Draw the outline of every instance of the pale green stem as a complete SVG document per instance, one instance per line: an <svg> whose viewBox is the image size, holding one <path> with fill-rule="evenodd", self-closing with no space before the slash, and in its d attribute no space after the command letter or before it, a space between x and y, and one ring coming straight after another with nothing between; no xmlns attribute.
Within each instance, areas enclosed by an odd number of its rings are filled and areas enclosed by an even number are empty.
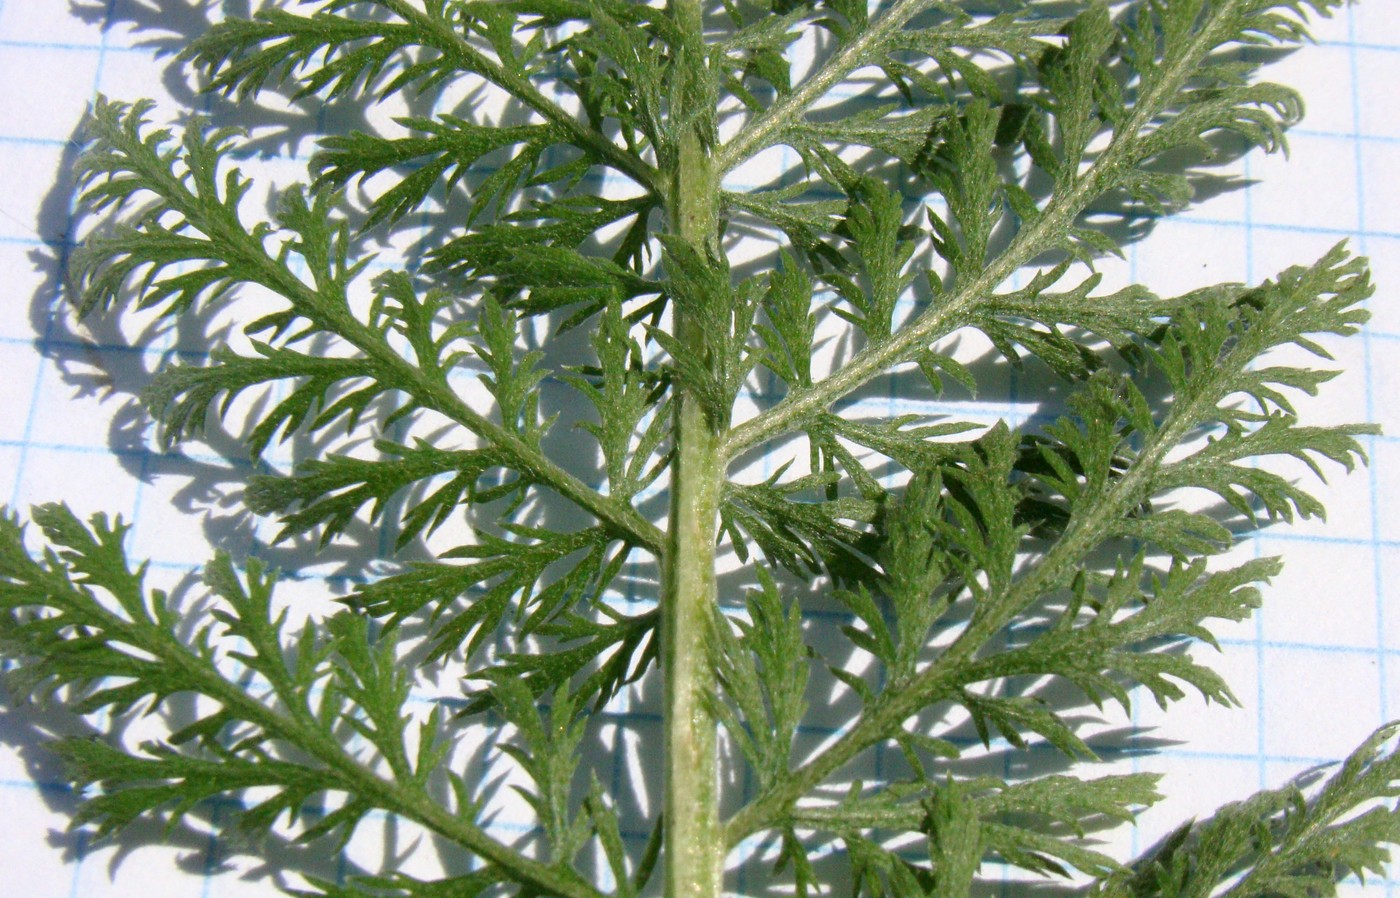
<svg viewBox="0 0 1400 898"><path fill-rule="evenodd" d="M725 435L697 397L682 387L676 396L674 434L676 454L672 470L671 499L661 602L662 667L664 682L664 895L668 898L718 898L722 894L724 843L718 812L717 725L709 704L715 685L714 667L709 656L709 633L716 604L715 551L718 512L724 474L722 447ZM718 183L712 158L713 116L696 115L680 138L668 191L669 230L704 256L718 254ZM677 78L691 81L674 86L673 102L706 102L702 8L698 0L672 0L671 11L686 41ZM681 345L704 354L711 335L676 302L673 306L675 333Z"/></svg>
<svg viewBox="0 0 1400 898"><path fill-rule="evenodd" d="M714 547L719 496L720 440L697 401L683 400L676 414L677 455L673 471L668 548L661 609L665 750L665 898L717 898L722 890L723 837L718 815L718 785L716 751L716 723L707 703L714 686L713 666L708 654L708 637L716 596ZM684 341L687 327L679 328Z"/></svg>

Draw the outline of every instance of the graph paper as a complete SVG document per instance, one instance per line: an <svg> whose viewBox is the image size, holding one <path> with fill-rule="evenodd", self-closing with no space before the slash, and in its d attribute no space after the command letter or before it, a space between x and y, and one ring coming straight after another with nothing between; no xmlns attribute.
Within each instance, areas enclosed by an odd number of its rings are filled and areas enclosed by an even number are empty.
<svg viewBox="0 0 1400 898"><path fill-rule="evenodd" d="M1236 169L1253 187L1225 192L1158 226L1149 239L1131 246L1119 275L1146 283L1163 295L1218 281L1257 282L1290 265L1314 260L1341 239L1371 258L1378 287L1365 335L1335 346L1343 374L1308 411L1315 421L1380 423L1388 435L1366 439L1371 466L1321 490L1331 520L1266 531L1250 550L1286 558L1286 571L1267 591L1265 608L1249 623L1221 629L1224 654L1216 661L1244 706L1228 710L1187 700L1165 715L1139 700L1131 717L1116 721L1161 750L1119 763L1164 773L1168 800L1148 811L1124 851L1143 848L1179 821L1343 756L1376 727L1400 713L1400 512L1390 501L1400 490L1400 223L1400 7L1392 0L1370 0L1315 24L1316 45L1274 64L1268 77L1303 89L1309 116L1290 135L1291 157L1250 155ZM208 558L211 543L235 552L266 536L236 514L237 485L246 471L215 447L174 453L159 452L133 397L173 336L146 350L131 348L138 334L111 322L75 325L60 301L73 220L73 170L80 117L96 93L126 99L153 97L171 111L201 108L171 57L208 23L212 4L187 0L0 0L0 263L7 315L0 316L0 498L14 507L63 499L78 511L120 513L133 523L129 552L177 581ZM38 898L266 896L306 871L332 877L354 868L354 857L324 857L311 848L283 847L268 859L249 860L221 829L216 807L207 827L139 831L112 844L94 846L67 826L76 801L41 745L43 734L81 732L60 714L35 711L0 698L0 892ZM310 145L289 136L268 146L264 166L297 169Z"/></svg>

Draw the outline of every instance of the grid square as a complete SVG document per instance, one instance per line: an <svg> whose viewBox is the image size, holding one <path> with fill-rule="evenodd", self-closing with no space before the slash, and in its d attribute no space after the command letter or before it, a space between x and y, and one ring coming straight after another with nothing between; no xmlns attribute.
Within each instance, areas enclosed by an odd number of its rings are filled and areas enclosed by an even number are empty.
<svg viewBox="0 0 1400 898"><path fill-rule="evenodd" d="M45 414L36 418L31 438L37 443L79 449L125 453L145 449L145 435L151 427L149 416L139 405L134 397L147 381L142 364L143 354L138 351L115 347L95 347L77 343L51 343L49 348L56 356L57 370L50 370L42 380L38 401L44 409L63 410L63 414Z"/></svg>
<svg viewBox="0 0 1400 898"><path fill-rule="evenodd" d="M30 417L31 405L42 361L33 351L31 345L21 341L2 341L0 345L0 371L5 371L5 376L0 378L0 408L11 410L11 414L4 416L0 431L0 439L11 440L20 440L24 438L24 427Z"/></svg>
<svg viewBox="0 0 1400 898"><path fill-rule="evenodd" d="M246 464L211 456L191 457L186 455L149 452L141 460L142 485L140 489L138 515L127 549L130 556L169 566L201 565L208 561L211 546L218 546L236 555L252 550L256 520L241 505L242 486L249 472Z"/></svg>
<svg viewBox="0 0 1400 898"><path fill-rule="evenodd" d="M1357 83L1356 104L1359 119L1356 125L1358 132L1371 137L1400 138L1400 97L1390 87L1396 74L1400 72L1400 53L1394 49L1382 48L1367 44L1355 49L1356 65L1373 74Z"/></svg>
<svg viewBox="0 0 1400 898"><path fill-rule="evenodd" d="M112 100L130 103L143 99L152 99L157 105L150 115L153 120L163 125L179 117L182 109L186 116L191 112L201 112L212 101L199 95L185 80L182 67L169 56L156 57L150 49L124 49L110 45L101 53L100 62L89 85L88 100L98 93ZM85 104L63 108L83 109ZM171 92L178 91L178 100Z"/></svg>
<svg viewBox="0 0 1400 898"><path fill-rule="evenodd" d="M17 46L0 47L0 82L18 88L0 91L0 117L8 137L64 141L70 138L87 105L98 70L99 56L96 52ZM29 92L37 89L43 90L45 103L35 103Z"/></svg>
<svg viewBox="0 0 1400 898"><path fill-rule="evenodd" d="M4 500L4 504L13 504L13 498L23 473L21 467L23 452L19 440L11 441L9 436L0 437L0 495Z"/></svg>
<svg viewBox="0 0 1400 898"><path fill-rule="evenodd" d="M102 21L102 10L91 3L34 3L23 0L10 0L0 5L0 40L7 44L28 45L32 47L86 47L96 51L100 45L101 32L96 26Z"/></svg>
<svg viewBox="0 0 1400 898"><path fill-rule="evenodd" d="M1400 646L1400 603L1396 603L1400 595L1400 542L1391 541L1382 546L1378 552L1376 586L1373 595L1379 617L1378 626L1381 647L1387 651L1387 667L1400 668L1400 657L1393 654L1395 646ZM1400 707L1400 692L1393 692L1388 703L1393 707Z"/></svg>
<svg viewBox="0 0 1400 898"><path fill-rule="evenodd" d="M72 201L75 189L72 179L75 146L66 141L11 139L4 141L3 151L8 163L0 189L0 238L50 241L60 238L70 225Z"/></svg>
<svg viewBox="0 0 1400 898"><path fill-rule="evenodd" d="M68 841L63 835L71 819L72 804L63 792L43 787L22 773L17 777L0 781L0 812L8 817L22 812L26 823L25 827L6 827L6 838L0 840L0 870L6 871L6 878L17 877L24 885L22 893L43 898L71 895L75 871L69 865L50 860L46 864L35 859L63 858L62 853L55 850L56 844Z"/></svg>
<svg viewBox="0 0 1400 898"><path fill-rule="evenodd" d="M1130 255L1133 281L1148 285L1160 296L1175 296L1219 282L1243 280L1246 276L1245 265L1248 235L1245 229L1233 221L1233 213L1226 209L1219 217L1206 215L1233 204L1243 208L1243 197L1220 197L1198 210L1161 222L1146 239L1141 249ZM1179 252L1168 254L1156 251L1153 244L1168 244L1180 247Z"/></svg>
<svg viewBox="0 0 1400 898"><path fill-rule="evenodd" d="M1338 22L1333 21L1313 28L1319 39L1319 45L1308 47L1306 53L1293 54L1267 69L1268 81L1287 85L1299 91L1303 98L1305 114L1301 123L1289 136L1289 146L1293 147L1314 135L1346 136L1355 133L1357 125L1351 96L1355 70L1353 48L1344 42L1345 31L1337 29ZM1327 40L1334 33L1337 40Z"/></svg>
<svg viewBox="0 0 1400 898"><path fill-rule="evenodd" d="M1275 278L1286 269L1298 266L1311 266L1324 257L1332 247L1345 241L1354 253L1358 250L1354 224L1344 229L1326 229L1271 223L1255 217L1249 222L1248 260L1249 274L1247 281L1252 284ZM1281 193L1288 194L1290 190L1311 192L1312 188L1305 182L1293 182L1284 177L1279 187ZM1284 200L1271 200L1273 204Z"/></svg>
<svg viewBox="0 0 1400 898"><path fill-rule="evenodd" d="M1369 333L1378 341L1372 345L1372 351L1380 354L1378 361L1394 357L1400 350L1400 316L1400 304L1394 301L1390 285L1400 283L1400 235L1370 233L1357 242L1357 249L1368 257L1377 293L1366 305L1372 316L1368 326Z"/></svg>
<svg viewBox="0 0 1400 898"><path fill-rule="evenodd" d="M1393 4L1381 3L1361 3L1347 6L1337 17L1347 33L1355 36L1356 43L1382 53L1400 51L1400 33L1396 29ZM1400 57L1390 64L1400 65Z"/></svg>
<svg viewBox="0 0 1400 898"><path fill-rule="evenodd" d="M1400 187L1394 174L1400 164L1400 140L1363 140L1358 143L1362 182L1366 188L1362 194L1363 212L1369 219L1372 215L1383 217L1385 210L1393 208L1395 203L1400 202ZM1375 235L1379 237L1400 238L1400 234L1388 232Z"/></svg>
<svg viewBox="0 0 1400 898"><path fill-rule="evenodd" d="M1308 540L1280 541L1266 538L1259 539L1261 554L1282 556L1285 570L1265 588L1265 603L1260 612L1261 636L1265 645L1321 646L1370 650L1376 643L1378 622L1375 605L1369 598L1374 592L1376 560L1374 547L1363 543L1323 542Z"/></svg>
<svg viewBox="0 0 1400 898"><path fill-rule="evenodd" d="M101 512L113 516L120 513L126 520L132 520L138 487L126 460L100 448L76 448L31 442L23 454L24 476L15 492L15 504L21 508L62 499L82 518ZM75 477L75 471L82 471L81 479Z"/></svg>
<svg viewBox="0 0 1400 898"><path fill-rule="evenodd" d="M60 280L58 273L60 250L41 241L34 236L20 238L0 239L0 267L5 273L5 303L8 314L0 315L0 341L19 341L30 345L33 352L37 326L47 327L52 318L54 293Z"/></svg>
<svg viewBox="0 0 1400 898"><path fill-rule="evenodd" d="M1378 686L1381 672L1375 652L1334 651L1321 646L1312 648L1266 647L1262 668L1263 688L1264 751L1272 758L1342 758L1370 733L1382 712Z"/></svg>
<svg viewBox="0 0 1400 898"><path fill-rule="evenodd" d="M1324 136L1292 140L1289 155L1252 156L1247 172L1248 178L1308 187L1309 202L1299 203L1297 192L1285 190L1252 191L1249 226L1256 230L1262 228L1329 234L1349 233L1358 225L1358 198L1354 189L1357 177L1356 157L1339 141Z"/></svg>

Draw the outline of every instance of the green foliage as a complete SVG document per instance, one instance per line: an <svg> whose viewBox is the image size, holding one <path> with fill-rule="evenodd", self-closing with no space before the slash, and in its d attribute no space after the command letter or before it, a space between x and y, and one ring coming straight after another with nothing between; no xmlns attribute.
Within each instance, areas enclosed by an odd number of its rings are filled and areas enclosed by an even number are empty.
<svg viewBox="0 0 1400 898"><path fill-rule="evenodd" d="M778 889L813 894L968 896L994 860L1034 876L1069 877L1090 896L1321 895L1347 875L1382 871L1400 832L1393 809L1400 769L1380 730L1320 786L1266 792L1181 828L1139 860L1113 859L1092 837L1160 799L1153 774L987 773L957 730L961 719L985 749L1050 747L1069 766L1097 760L1079 718L1038 687L1065 685L1091 703L1237 701L1224 679L1183 648L1213 641L1212 622L1248 619L1280 560L1220 558L1254 525L1323 515L1322 504L1272 462L1355 468L1369 427L1300 424L1297 394L1315 395L1336 371L1293 366L1280 350L1328 359L1325 340L1354 334L1366 320L1367 266L1341 246L1258 285L1225 284L1166 299L1141 286L1106 292L1092 263L1121 247L1091 220L1104 207L1155 217L1182 209L1225 140L1275 151L1301 110L1291 90L1259 81L1250 48L1272 53L1303 41L1305 13L1327 14L1335 0L1164 0L968 3L945 0L763 0L643 4L612 0L307 0L221 21L182 54L208 89L252 102L265 92L374 105L400 94L431 100L483 84L517 104L517 123L493 125L468 105L322 139L305 184L280 191L272 220L259 219L238 161L242 134L194 118L178 134L154 124L151 103L96 102L78 175L86 211L104 219L72 259L81 313L133 307L173 320L218 310L242 325L198 364L171 363L144 394L170 448L223 424L258 458L285 442L360 440L248 481L247 508L280 520L279 540L341 541L361 521L385 529L405 560L353 590L334 614L293 627L262 562L218 554L205 570L208 603L194 616L123 556L124 524L47 505L31 511L37 543L13 514L0 521L0 628L15 691L92 718L100 736L54 744L85 799L76 819L104 837L142 818L176 826L205 800L234 799L237 825L255 841L276 831L343 847L371 813L388 812L458 847L473 873L423 881L394 868L352 882L309 881L316 896L637 896L662 881L669 897L717 898L685 857L720 866L742 840L775 839ZM900 368L935 393L978 387L946 337L967 331L1064 392L1064 408L1038 429L852 416L845 400ZM610 795L583 758L615 700L663 678L668 785L683 741L726 734L712 787L668 794L666 826L641 785ZM466 775L460 757L468 726L499 727L497 755L538 831L532 845L503 842L489 826L494 782ZM371 272L366 246L414 215L437 223L419 264ZM196 720L141 746L124 743L118 720L180 701L200 709ZM852 716L815 751L799 747L822 684L832 684ZM724 179L776 145L796 151L801 168L752 191ZM414 712L411 691L448 670L463 679L452 706ZM718 546L752 574L742 606L717 591ZM869 103L829 103L839 86L872 69L884 73ZM853 781L848 766L886 747L901 759L882 779ZM761 481L731 475L758 449L794 455ZM812 860L817 845L837 845L849 871L835 883ZM813 581L845 625L819 640ZM728 253L740 233L758 234L759 262L741 265ZM816 42L814 66L797 70L794 48ZM592 196L601 171L626 189ZM751 797L716 794L748 776ZM831 363L831 333L852 349Z"/></svg>

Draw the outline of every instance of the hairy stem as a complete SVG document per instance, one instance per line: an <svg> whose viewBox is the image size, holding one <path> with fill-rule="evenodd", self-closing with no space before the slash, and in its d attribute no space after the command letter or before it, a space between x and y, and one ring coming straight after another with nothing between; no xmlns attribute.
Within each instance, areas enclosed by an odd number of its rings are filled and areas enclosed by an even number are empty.
<svg viewBox="0 0 1400 898"><path fill-rule="evenodd" d="M661 604L662 664L664 683L665 783L664 895L668 898L720 898L723 881L723 840L718 808L717 723L708 705L716 683L707 638L716 602L715 550L718 513L724 479L722 448L724 436L697 396L682 388L676 397L674 432L676 457L673 468ZM714 118L699 114L681 133L669 190L669 230L700 253L714 257L718 252L718 181L711 154L714 143ZM670 7L683 41L673 103L708 102L709 86L703 43L703 8L699 0L673 0ZM700 322L675 303L675 326L680 345L702 349L709 338Z"/></svg>
<svg viewBox="0 0 1400 898"><path fill-rule="evenodd" d="M721 862L716 761L716 722L707 705L714 686L714 674L709 656L707 634L716 597L714 544L720 492L719 438L697 402L685 398L676 413L677 456L673 476L668 547L661 604L662 659L665 699L665 895L669 898L718 898L721 885Z"/></svg>

